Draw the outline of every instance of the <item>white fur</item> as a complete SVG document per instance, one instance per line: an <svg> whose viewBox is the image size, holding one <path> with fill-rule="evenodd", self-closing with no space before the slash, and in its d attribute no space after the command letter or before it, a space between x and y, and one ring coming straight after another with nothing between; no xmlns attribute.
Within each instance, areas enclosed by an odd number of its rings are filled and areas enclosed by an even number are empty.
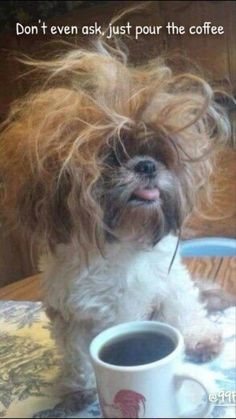
<svg viewBox="0 0 236 419"><path fill-rule="evenodd" d="M168 235L159 242L154 248L147 250L140 249L132 244L124 243L106 245L104 257L98 253L90 255L90 259L87 264L80 261L79 250L75 245L59 245L54 256L48 254L43 261L44 269L46 305L53 313L53 324L54 334L64 359L64 372L62 381L67 390L82 390L94 387L94 380L88 355L88 348L92 338L101 331L112 325L128 321L152 318L167 322L179 328L185 336L190 336L193 324L201 328L204 323L209 328L209 322L205 317L206 313L198 299L198 290L193 284L187 270L181 261L178 252L169 275L168 270L178 241L173 235ZM194 348L194 340L191 335L191 344Z"/></svg>

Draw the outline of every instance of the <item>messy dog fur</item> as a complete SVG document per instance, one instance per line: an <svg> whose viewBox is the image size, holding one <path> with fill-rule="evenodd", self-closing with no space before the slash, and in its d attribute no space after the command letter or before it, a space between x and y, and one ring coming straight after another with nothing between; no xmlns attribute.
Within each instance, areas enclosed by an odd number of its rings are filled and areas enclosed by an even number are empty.
<svg viewBox="0 0 236 419"><path fill-rule="evenodd" d="M49 75L43 87L15 103L3 128L0 140L0 168L3 187L2 211L11 225L19 226L28 237L38 243L43 251L42 266L44 281L45 304L53 325L53 334L63 357L62 383L67 394L73 393L73 407L82 407L92 396L95 385L88 354L88 348L92 338L99 332L112 325L132 320L152 318L170 323L182 330L189 355L205 360L217 354L221 347L221 333L206 317L206 312L199 300L199 292L192 282L177 252L173 265L169 268L176 248L178 234L185 219L196 206L199 192L209 192L208 180L212 170L215 151L224 143L229 134L229 123L223 110L215 101L214 91L205 80L194 74L174 72L162 59L153 60L145 65L133 66L128 63L126 56L120 49L108 47L100 42L92 50L74 49L52 61L28 62Z"/></svg>

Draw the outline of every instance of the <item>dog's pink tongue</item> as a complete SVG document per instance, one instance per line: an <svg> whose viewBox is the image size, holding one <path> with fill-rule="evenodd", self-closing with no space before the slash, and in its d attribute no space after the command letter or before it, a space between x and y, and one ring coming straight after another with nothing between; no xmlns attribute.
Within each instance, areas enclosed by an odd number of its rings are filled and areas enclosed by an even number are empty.
<svg viewBox="0 0 236 419"><path fill-rule="evenodd" d="M160 193L158 189L157 188L151 189L137 188L134 192L133 194L137 197L146 200L155 200L159 199L160 195Z"/></svg>

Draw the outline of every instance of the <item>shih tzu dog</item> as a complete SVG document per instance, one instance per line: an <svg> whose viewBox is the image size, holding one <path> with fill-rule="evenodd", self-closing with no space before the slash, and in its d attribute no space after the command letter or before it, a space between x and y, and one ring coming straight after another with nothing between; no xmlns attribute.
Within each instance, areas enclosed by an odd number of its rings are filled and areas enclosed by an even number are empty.
<svg viewBox="0 0 236 419"><path fill-rule="evenodd" d="M160 59L138 66L129 65L122 50L109 48L100 42L91 50L75 49L52 61L31 62L49 75L44 85L15 103L2 131L0 143L0 165L3 188L3 212L11 224L18 225L30 239L40 244L43 255L41 265L44 277L44 293L47 312L52 322L53 334L63 358L62 383L67 411L83 407L94 395L95 383L88 352L91 339L101 331L115 324L134 320L151 319L164 321L178 328L184 335L187 353L192 357L206 360L218 354L222 345L221 332L206 318L206 311L199 298L199 290L194 284L176 249L181 226L196 204L199 190L208 191L208 179L213 167L212 159L216 149L228 138L229 126L224 110L216 103L213 90L205 80L194 74L176 72Z"/></svg>

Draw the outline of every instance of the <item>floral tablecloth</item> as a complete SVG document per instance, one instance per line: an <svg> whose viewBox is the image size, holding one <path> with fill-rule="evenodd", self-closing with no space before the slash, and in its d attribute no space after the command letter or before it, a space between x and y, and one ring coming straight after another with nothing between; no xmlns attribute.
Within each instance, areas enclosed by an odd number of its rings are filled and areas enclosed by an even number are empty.
<svg viewBox="0 0 236 419"><path fill-rule="evenodd" d="M53 389L53 382L60 368L60 360L50 336L50 324L43 310L42 303L24 302L0 301L0 418L31 418L35 416L40 416L40 412L53 408L59 401ZM234 418L236 414L235 402L236 380L235 362L236 344L236 333L235 329L236 319L236 308L230 308L213 316L213 321L222 324L224 328L225 347L223 353L214 361L204 364L203 368L211 375L218 387L217 393L213 396L212 401L214 407L211 414L212 418ZM85 410L72 417L83 418L93 418L100 417L100 412L98 402L96 402ZM186 358L184 362L189 364L189 368L192 368L190 363ZM198 396L194 394L196 401Z"/></svg>

